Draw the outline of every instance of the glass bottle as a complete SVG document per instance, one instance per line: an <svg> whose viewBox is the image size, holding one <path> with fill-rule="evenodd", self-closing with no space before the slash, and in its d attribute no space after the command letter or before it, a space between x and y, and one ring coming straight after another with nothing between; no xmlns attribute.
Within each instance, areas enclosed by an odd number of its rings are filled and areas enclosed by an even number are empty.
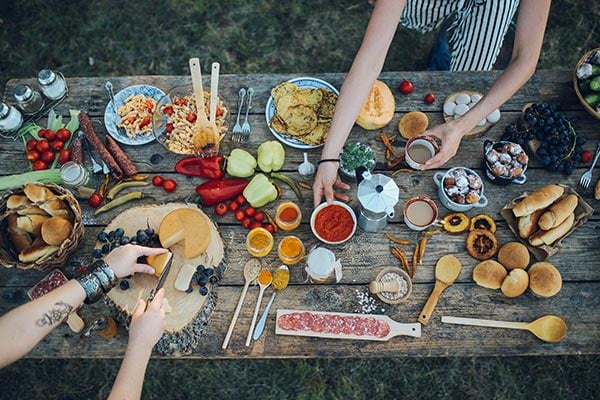
<svg viewBox="0 0 600 400"><path fill-rule="evenodd" d="M21 114L15 107L6 104L0 101L0 132L13 132L19 129L23 122L23 118Z"/></svg>
<svg viewBox="0 0 600 400"><path fill-rule="evenodd" d="M90 184L91 176L86 168L82 165L73 161L69 161L61 166L60 171L61 180L65 186L72 189L78 197L86 198L90 196L94 193L94 189L88 186Z"/></svg>
<svg viewBox="0 0 600 400"><path fill-rule="evenodd" d="M41 95L38 91L34 90L29 86L25 84L20 84L15 87L13 91L13 95L19 107L23 112L24 114L31 115L36 113L42 109L44 105L43 99Z"/></svg>
<svg viewBox="0 0 600 400"><path fill-rule="evenodd" d="M42 69L38 74L38 81L40 89L45 97L52 100L58 100L62 98L66 95L67 91L67 86L65 81L63 77L60 73L56 73L49 69Z"/></svg>

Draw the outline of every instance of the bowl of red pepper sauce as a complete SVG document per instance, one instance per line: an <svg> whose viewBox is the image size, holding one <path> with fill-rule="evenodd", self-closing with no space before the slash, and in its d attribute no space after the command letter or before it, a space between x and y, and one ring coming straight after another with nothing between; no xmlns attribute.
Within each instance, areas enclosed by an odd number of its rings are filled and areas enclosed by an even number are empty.
<svg viewBox="0 0 600 400"><path fill-rule="evenodd" d="M355 214L351 207L344 203L339 201L333 201L331 204L323 203L316 207L311 215L310 224L313 234L321 241L328 244L340 244L345 242L352 237L355 232L357 224L357 219Z"/></svg>

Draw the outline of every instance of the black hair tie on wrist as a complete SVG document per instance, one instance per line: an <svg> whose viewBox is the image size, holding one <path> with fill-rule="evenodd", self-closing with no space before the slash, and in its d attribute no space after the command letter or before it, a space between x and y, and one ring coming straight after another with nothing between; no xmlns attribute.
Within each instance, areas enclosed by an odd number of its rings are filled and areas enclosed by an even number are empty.
<svg viewBox="0 0 600 400"><path fill-rule="evenodd" d="M339 164L340 160L341 159L322 159L317 162L318 166L319 165L322 163L329 162L338 162Z"/></svg>

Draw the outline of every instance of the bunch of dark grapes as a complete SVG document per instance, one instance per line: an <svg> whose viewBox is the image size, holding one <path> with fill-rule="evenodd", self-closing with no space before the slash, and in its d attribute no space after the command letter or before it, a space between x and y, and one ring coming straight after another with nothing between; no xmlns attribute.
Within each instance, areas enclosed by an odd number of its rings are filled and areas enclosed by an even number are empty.
<svg viewBox="0 0 600 400"><path fill-rule="evenodd" d="M554 172L561 172L569 176L580 163L582 147L586 140L584 136L577 134L573 126L573 121L560 112L555 105L544 102L533 104L525 110L522 123L507 125L501 139L521 144L525 148L531 149L529 142L534 140L540 145L535 151L536 156L547 169Z"/></svg>
<svg viewBox="0 0 600 400"><path fill-rule="evenodd" d="M116 230L108 232L101 231L97 236L97 240L102 243L101 247L94 250L92 254L93 258L99 259L114 249L122 245L131 244L136 244L149 247L155 246L158 242L158 236L153 228L138 229L135 236L130 237L125 235L123 228L117 228Z"/></svg>
<svg viewBox="0 0 600 400"><path fill-rule="evenodd" d="M193 290L191 283L197 283L199 287L199 292L202 296L206 296L208 293L208 289L207 284L209 283L214 284L218 282L218 278L213 268L207 268L203 265L198 265L195 272L192 277L190 285L186 293L191 293Z"/></svg>

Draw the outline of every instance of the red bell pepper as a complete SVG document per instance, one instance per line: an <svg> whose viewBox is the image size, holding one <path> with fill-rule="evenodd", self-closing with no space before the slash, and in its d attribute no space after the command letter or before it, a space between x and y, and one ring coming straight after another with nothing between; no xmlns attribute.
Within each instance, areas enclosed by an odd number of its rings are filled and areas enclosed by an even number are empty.
<svg viewBox="0 0 600 400"><path fill-rule="evenodd" d="M201 184L196 187L196 192L200 198L200 203L204 206L212 206L218 203L226 201L241 194L249 182L247 179L241 178L219 178L221 179L210 180Z"/></svg>
<svg viewBox="0 0 600 400"><path fill-rule="evenodd" d="M223 156L216 156L201 158L191 156L178 161L175 166L175 169L178 173L189 176L196 176L211 179L217 179L221 178L225 175L225 171L223 170L223 166L225 159Z"/></svg>

